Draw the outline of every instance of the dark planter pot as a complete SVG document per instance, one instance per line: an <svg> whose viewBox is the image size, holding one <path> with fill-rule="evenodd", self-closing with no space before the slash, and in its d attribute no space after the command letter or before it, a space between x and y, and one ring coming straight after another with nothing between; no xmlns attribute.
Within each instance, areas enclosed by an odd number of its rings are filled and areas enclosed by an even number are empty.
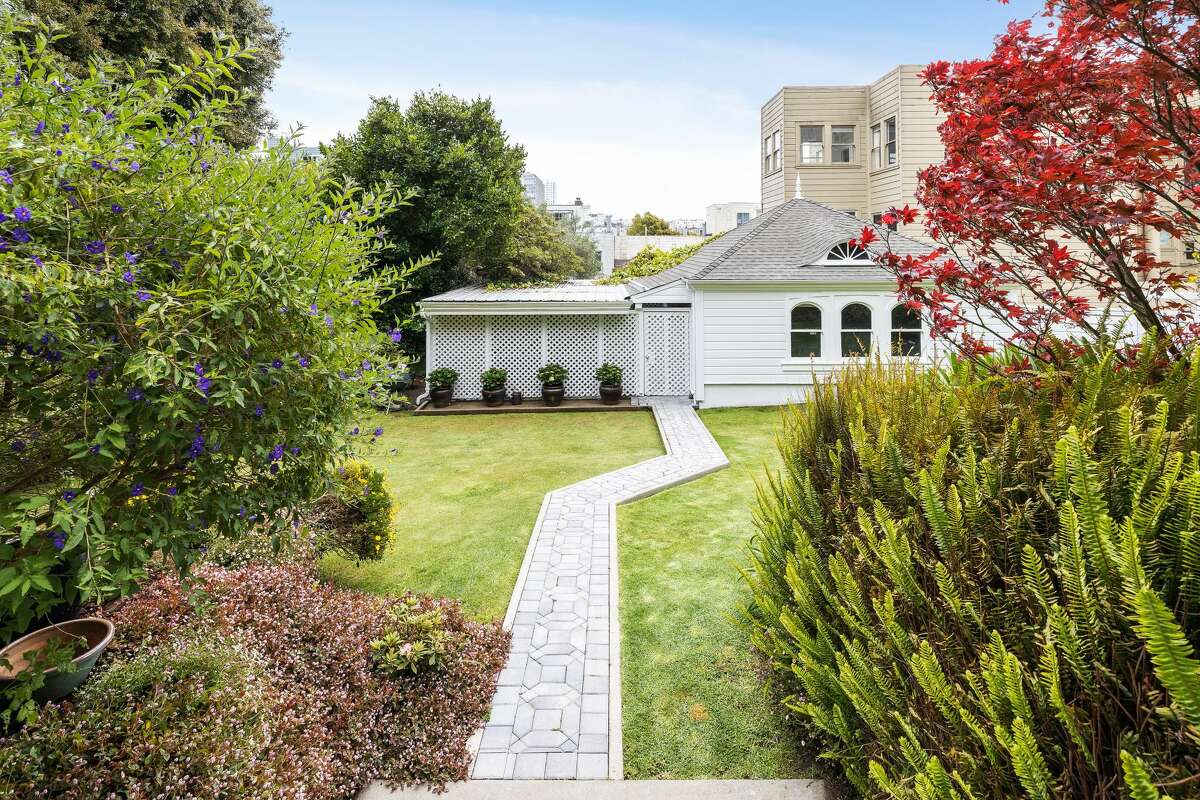
<svg viewBox="0 0 1200 800"><path fill-rule="evenodd" d="M448 388L440 388L431 390L431 398L433 406L439 408L444 408L449 406L453 395L453 387Z"/></svg>
<svg viewBox="0 0 1200 800"><path fill-rule="evenodd" d="M615 405L619 403L622 395L622 388L621 384L600 384L599 391L602 403L606 405Z"/></svg>
<svg viewBox="0 0 1200 800"><path fill-rule="evenodd" d="M506 386L502 386L496 389L483 389L482 394L486 406L493 407L497 407L503 405L506 395Z"/></svg>
<svg viewBox="0 0 1200 800"><path fill-rule="evenodd" d="M522 405L524 397L522 392L518 391L513 391L510 396L510 403L513 405Z"/></svg>
<svg viewBox="0 0 1200 800"><path fill-rule="evenodd" d="M54 668L45 671L45 684L35 694L35 699L41 703L58 700L68 695L82 683L110 642L114 633L114 627L111 622L98 618L84 618L61 623L37 630L15 641L0 651L0 658L7 659L12 667L0 667L0 685L6 684L27 667L34 654L53 641L74 641L77 654L72 661L74 671L63 673Z"/></svg>
<svg viewBox="0 0 1200 800"><path fill-rule="evenodd" d="M561 384L543 384L542 389L542 397L546 406L556 407L561 405L565 392L565 387Z"/></svg>

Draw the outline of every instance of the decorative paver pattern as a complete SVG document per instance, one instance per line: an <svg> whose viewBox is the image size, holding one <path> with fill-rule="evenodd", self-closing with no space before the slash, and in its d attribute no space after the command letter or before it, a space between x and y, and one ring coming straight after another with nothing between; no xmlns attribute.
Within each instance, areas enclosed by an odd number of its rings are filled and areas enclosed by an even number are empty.
<svg viewBox="0 0 1200 800"><path fill-rule="evenodd" d="M655 397L639 401L652 407L667 454L552 491L545 497L505 622L514 635L506 667L501 673L489 720L482 732L472 773L473 779L600 779L621 777L619 670L619 632L616 616L615 506L728 466L727 458L685 398Z"/></svg>

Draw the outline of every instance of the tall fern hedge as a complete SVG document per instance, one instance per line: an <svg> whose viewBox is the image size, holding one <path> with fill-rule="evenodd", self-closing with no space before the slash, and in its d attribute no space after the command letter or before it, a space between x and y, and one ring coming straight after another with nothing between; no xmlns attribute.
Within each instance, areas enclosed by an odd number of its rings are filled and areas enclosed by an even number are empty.
<svg viewBox="0 0 1200 800"><path fill-rule="evenodd" d="M1200 795L1200 450L1200 355L1171 365L1147 342L1136 364L1121 364L1110 351L1092 350L1070 371L1031 370L997 362L995 372L959 363L935 374L871 365L817 390L808 404L787 410L780 445L786 466L761 488L747 579L754 599L745 610L757 644L790 694L786 700L816 731L826 753L864 796L910 798L1186 797Z"/></svg>

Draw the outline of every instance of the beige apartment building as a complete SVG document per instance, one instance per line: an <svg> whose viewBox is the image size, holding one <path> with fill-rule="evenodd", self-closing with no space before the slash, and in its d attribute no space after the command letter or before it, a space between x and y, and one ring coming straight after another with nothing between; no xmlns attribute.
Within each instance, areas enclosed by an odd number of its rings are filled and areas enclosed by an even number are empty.
<svg viewBox="0 0 1200 800"><path fill-rule="evenodd" d="M918 170L942 159L943 150L937 127L941 119L918 76L921 65L900 65L868 86L784 86L762 108L762 205L764 212L797 196L798 187L802 197L853 214L865 220L875 220L890 207L914 204ZM919 224L905 227L904 234L921 238L923 233Z"/></svg>

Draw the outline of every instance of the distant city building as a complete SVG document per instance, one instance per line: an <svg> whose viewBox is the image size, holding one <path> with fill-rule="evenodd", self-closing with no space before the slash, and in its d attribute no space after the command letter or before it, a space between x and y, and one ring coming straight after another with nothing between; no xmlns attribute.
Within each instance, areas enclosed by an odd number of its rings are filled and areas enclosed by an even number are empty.
<svg viewBox="0 0 1200 800"><path fill-rule="evenodd" d="M319 146L292 146L292 161L318 162L324 159ZM263 139L258 150L252 153L252 157L261 158L265 157L266 153L278 147L283 141L282 137L270 135Z"/></svg>
<svg viewBox="0 0 1200 800"><path fill-rule="evenodd" d="M553 205L557 204L557 182L548 180L543 182L544 186L544 191L545 203L548 205Z"/></svg>
<svg viewBox="0 0 1200 800"><path fill-rule="evenodd" d="M521 181L525 198L534 206L543 206L547 204L544 182L534 173L526 172L521 175Z"/></svg>
<svg viewBox="0 0 1200 800"><path fill-rule="evenodd" d="M758 216L761 211L761 204L750 202L731 202L708 205L706 209L705 230L706 235L715 235L732 229Z"/></svg>
<svg viewBox="0 0 1200 800"><path fill-rule="evenodd" d="M671 229L683 235L703 235L705 232L705 220L699 219L674 219L669 222Z"/></svg>
<svg viewBox="0 0 1200 800"><path fill-rule="evenodd" d="M591 210L589 205L583 203L580 197L576 197L573 203L560 205L547 202L547 211L557 219L561 219L574 216L579 222L587 222L591 215Z"/></svg>

